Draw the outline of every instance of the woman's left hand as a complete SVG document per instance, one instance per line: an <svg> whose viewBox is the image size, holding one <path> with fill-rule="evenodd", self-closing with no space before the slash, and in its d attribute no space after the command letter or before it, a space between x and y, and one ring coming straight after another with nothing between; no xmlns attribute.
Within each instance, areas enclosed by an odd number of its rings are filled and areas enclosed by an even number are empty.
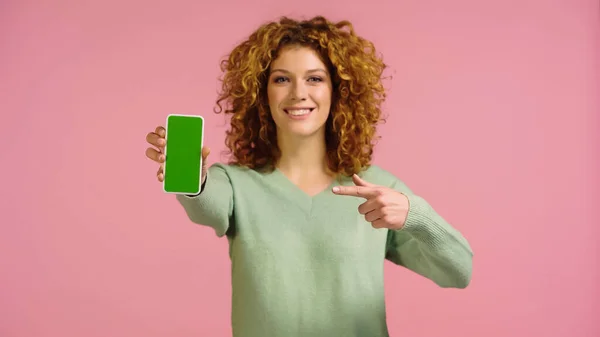
<svg viewBox="0 0 600 337"><path fill-rule="evenodd" d="M364 215L366 220L371 223L374 228L387 228L391 230L399 230L404 226L409 210L409 199L403 194L390 188L373 184L365 181L355 174L353 180L356 186L337 186L332 189L335 194L341 195L361 197L367 200L358 207L359 213Z"/></svg>

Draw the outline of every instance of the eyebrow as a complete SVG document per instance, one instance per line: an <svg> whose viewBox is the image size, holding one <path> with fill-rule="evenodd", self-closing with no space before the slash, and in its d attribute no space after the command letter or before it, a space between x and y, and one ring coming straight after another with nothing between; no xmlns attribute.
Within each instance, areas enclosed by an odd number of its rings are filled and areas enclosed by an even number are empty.
<svg viewBox="0 0 600 337"><path fill-rule="evenodd" d="M321 68L316 68L318 69L311 69L307 71L307 73L311 73L320 72L327 74L327 72L326 70ZM271 73L280 72L287 73L285 74L290 74L290 72L284 69L280 69L278 68L272 70Z"/></svg>

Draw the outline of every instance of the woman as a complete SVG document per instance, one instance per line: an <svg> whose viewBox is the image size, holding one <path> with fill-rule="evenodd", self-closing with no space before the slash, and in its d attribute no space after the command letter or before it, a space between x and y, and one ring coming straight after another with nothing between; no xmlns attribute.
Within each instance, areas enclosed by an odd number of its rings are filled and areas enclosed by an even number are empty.
<svg viewBox="0 0 600 337"><path fill-rule="evenodd" d="M229 240L232 265L232 329L235 337L296 336L388 336L384 298L383 270L385 258L426 277L442 287L465 288L471 279L472 251L463 236L434 211L426 201L413 193L404 183L382 168L370 164L376 125L380 118L380 106L385 96L381 81L384 64L375 54L373 44L356 35L348 22L332 23L321 17L299 22L287 18L264 25L234 49L223 66L223 88L216 104L232 117L226 143L232 154L232 161L228 164L216 163L209 168L203 167L201 193L195 196L177 195L178 199L192 222L212 227L218 236L226 236ZM147 149L147 156L160 164L164 163L165 129L159 126L146 140L155 147ZM210 150L203 149L204 164ZM158 181L163 180L162 167L158 172Z"/></svg>

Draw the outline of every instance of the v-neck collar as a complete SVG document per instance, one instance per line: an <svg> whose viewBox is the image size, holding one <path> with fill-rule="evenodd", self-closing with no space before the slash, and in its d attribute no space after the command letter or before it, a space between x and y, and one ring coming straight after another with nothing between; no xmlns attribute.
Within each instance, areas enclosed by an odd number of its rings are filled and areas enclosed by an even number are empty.
<svg viewBox="0 0 600 337"><path fill-rule="evenodd" d="M309 215L312 213L313 205L319 201L319 200L333 195L332 188L340 185L340 176L335 176L331 183L321 191L311 196L290 180L282 171L277 168L275 168L272 173L273 176L283 188L283 192L289 195L292 199L296 201L297 206L301 207Z"/></svg>

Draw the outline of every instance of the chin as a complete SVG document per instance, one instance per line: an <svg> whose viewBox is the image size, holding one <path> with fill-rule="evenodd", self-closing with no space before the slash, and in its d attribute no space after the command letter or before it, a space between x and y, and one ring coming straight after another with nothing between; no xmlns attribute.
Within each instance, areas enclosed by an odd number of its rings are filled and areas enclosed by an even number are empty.
<svg viewBox="0 0 600 337"><path fill-rule="evenodd" d="M284 135L293 136L299 138L305 138L312 137L318 135L323 132L324 132L324 126L323 128L307 127L303 128L298 126L296 126L283 130Z"/></svg>

